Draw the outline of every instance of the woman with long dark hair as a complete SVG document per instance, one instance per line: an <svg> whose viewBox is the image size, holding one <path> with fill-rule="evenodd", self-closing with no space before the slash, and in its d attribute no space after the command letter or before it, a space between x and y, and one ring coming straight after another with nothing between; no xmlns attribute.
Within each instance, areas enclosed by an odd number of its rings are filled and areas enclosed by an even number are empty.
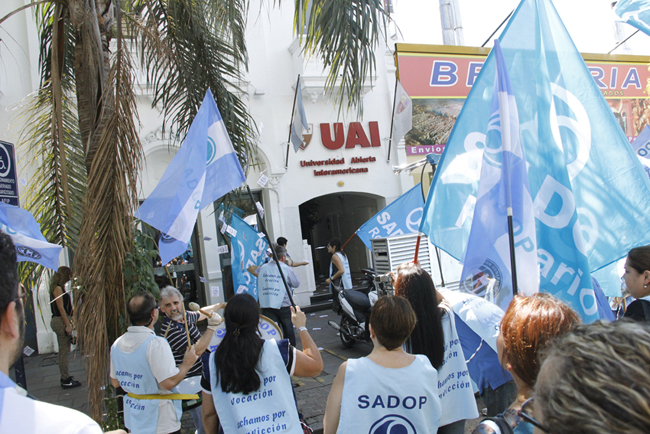
<svg viewBox="0 0 650 434"><path fill-rule="evenodd" d="M400 265L397 269L395 288L396 294L404 297L409 301L417 317L417 322L405 345L407 352L425 355L438 372L442 410L442 414L438 434L464 434L465 420L478 417L478 411L471 387L455 387L466 382L461 380L469 378L469 374L456 329L454 313L452 307L437 291L429 273L416 264L408 262Z"/></svg>
<svg viewBox="0 0 650 434"><path fill-rule="evenodd" d="M326 283L330 285L330 291L334 293L333 288L337 291L344 289L352 289L352 285L351 274L347 255L341 251L341 242L337 239L332 239L327 246L327 250L332 256L330 264L329 273L330 278L326 279Z"/></svg>
<svg viewBox="0 0 650 434"><path fill-rule="evenodd" d="M311 377L317 375L322 371L323 363L317 347L307 331L305 314L297 307L292 309L292 321L298 330L304 351L293 348L286 339L281 341L263 340L259 334L260 309L256 300L248 294L241 294L229 299L224 314L226 333L221 343L210 357L209 367L213 403L222 428L225 433L272 432L303 434L293 393L290 376Z"/></svg>
<svg viewBox="0 0 650 434"><path fill-rule="evenodd" d="M68 266L61 266L50 280L50 304L52 313L51 326L56 335L59 349L58 358L59 368L61 377L60 382L61 386L65 389L78 387L82 385L69 374L68 365L68 360L71 347L73 331L73 322L72 324L73 310L72 299L69 292L65 292L65 286L73 278L73 272Z"/></svg>

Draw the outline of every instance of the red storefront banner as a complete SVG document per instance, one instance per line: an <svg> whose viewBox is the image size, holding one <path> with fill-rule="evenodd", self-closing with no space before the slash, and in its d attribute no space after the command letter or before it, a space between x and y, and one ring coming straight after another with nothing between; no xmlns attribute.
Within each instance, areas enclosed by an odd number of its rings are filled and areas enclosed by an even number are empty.
<svg viewBox="0 0 650 434"><path fill-rule="evenodd" d="M406 137L407 146L418 147L414 149L407 149L407 155L420 155L429 147L434 147L436 152L445 144L456 118L460 112L463 103L476 79L489 52L488 48L405 44L396 44L396 61L400 82L413 101L413 129ZM613 112L629 139L633 140L643 129L646 124L650 125L650 102L646 87L650 81L650 57L643 56L582 54L597 86L607 100Z"/></svg>

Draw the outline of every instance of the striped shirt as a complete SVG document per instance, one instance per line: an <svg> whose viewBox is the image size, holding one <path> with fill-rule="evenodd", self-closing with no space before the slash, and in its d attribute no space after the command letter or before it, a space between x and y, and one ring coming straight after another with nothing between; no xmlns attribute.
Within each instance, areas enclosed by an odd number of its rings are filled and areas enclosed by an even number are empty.
<svg viewBox="0 0 650 434"><path fill-rule="evenodd" d="M167 331L166 338L172 350L176 365L179 366L183 360L185 352L188 346L187 334L184 323L173 321L169 317L164 317L158 334L163 337ZM200 314L197 312L186 312L187 319L191 342L192 346L201 338L201 334L197 327L197 322ZM201 375L203 370L201 357L199 358L189 371L185 378L187 378Z"/></svg>

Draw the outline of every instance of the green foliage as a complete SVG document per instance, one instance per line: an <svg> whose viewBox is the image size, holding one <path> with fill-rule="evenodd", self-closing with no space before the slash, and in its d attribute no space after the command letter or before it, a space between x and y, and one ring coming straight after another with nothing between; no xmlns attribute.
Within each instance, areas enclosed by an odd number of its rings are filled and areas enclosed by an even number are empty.
<svg viewBox="0 0 650 434"><path fill-rule="evenodd" d="M125 429L123 417L118 411L118 400L122 399L121 396L116 396L114 387L109 386L105 388L104 397L104 406L106 410L103 419L102 427L104 432L117 430L120 429Z"/></svg>
<svg viewBox="0 0 650 434"><path fill-rule="evenodd" d="M154 278L153 262L158 255L155 241L151 236L141 231L137 228L138 220L134 228L133 246L132 251L127 253L124 263L123 269L125 297L127 299L132 295L142 290L151 292L157 300L160 292Z"/></svg>

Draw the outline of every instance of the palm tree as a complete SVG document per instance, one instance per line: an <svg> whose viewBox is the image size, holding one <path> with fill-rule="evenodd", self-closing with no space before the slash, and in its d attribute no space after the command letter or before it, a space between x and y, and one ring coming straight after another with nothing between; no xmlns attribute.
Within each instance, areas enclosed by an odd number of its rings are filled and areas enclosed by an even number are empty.
<svg viewBox="0 0 650 434"><path fill-rule="evenodd" d="M138 119L134 93L135 64L131 53L137 53L152 89L154 104L161 108L165 121L163 127L184 135L197 111L207 88L212 90L236 151L245 168L248 159L255 160L256 127L243 101L239 97L248 59L245 36L249 0L43 0L30 3L0 19L0 23L21 10L32 8L36 14L40 41L40 86L22 112L29 121L20 139L37 161L39 169L27 192L27 207L38 220L48 240L69 247L75 254L75 272L82 286L82 300L76 313L83 354L87 356L88 390L93 418L101 423L103 393L101 389L107 382L109 347L120 331L120 318L124 318L125 296L122 273L125 256L133 246L133 212L137 202L137 177L143 158L143 149L137 133ZM295 0L294 31L300 34L305 56L318 56L329 71L325 87L341 110L356 109L360 114L363 83L375 70L374 50L390 18L381 0ZM26 271L34 282L43 270L33 267Z"/></svg>

